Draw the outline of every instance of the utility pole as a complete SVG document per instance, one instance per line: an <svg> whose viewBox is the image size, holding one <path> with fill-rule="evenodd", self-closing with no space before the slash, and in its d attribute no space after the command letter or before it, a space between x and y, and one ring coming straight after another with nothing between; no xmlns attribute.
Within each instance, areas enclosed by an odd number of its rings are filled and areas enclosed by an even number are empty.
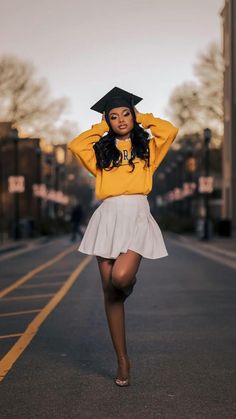
<svg viewBox="0 0 236 419"><path fill-rule="evenodd" d="M208 191L204 193L204 199L205 213L204 228L204 232L203 239L209 240L210 236L211 238L212 227L210 218L209 193ZM204 131L204 135L205 155L205 178L208 179L210 175L210 152L209 145L211 140L211 136L212 134L210 129L205 127Z"/></svg>
<svg viewBox="0 0 236 419"><path fill-rule="evenodd" d="M17 179L19 175L19 160L18 145L19 141L18 132L16 129L12 129L12 133L14 148L14 175ZM15 191L14 196L14 239L16 240L20 238L19 223L19 193Z"/></svg>

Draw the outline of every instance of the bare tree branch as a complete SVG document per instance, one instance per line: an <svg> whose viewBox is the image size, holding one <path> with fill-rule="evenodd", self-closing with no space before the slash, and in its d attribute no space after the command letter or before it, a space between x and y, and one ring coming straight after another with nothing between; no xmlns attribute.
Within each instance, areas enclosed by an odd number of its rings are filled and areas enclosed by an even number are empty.
<svg viewBox="0 0 236 419"><path fill-rule="evenodd" d="M0 98L1 102L0 117L0 121L11 121L15 127L31 136L35 136L39 137L43 134L50 141L58 135L58 120L61 121L63 113L66 109L69 103L67 98L54 99L50 99L50 90L46 79L42 78L39 80L35 78L35 68L31 63L23 61L17 57L10 55L5 55L0 58ZM71 128L70 135L73 130L73 123L68 124L68 120L65 125ZM63 135L60 135L60 139L62 140ZM60 122L61 126L65 126Z"/></svg>
<svg viewBox="0 0 236 419"><path fill-rule="evenodd" d="M197 132L202 135L203 129L207 127L211 128L213 133L212 146L218 148L221 146L223 130L223 60L221 51L219 45L213 41L208 47L207 52L199 54L193 70L199 82L185 82L175 88L169 100L169 107L167 111L173 120L181 129L182 135L190 135Z"/></svg>

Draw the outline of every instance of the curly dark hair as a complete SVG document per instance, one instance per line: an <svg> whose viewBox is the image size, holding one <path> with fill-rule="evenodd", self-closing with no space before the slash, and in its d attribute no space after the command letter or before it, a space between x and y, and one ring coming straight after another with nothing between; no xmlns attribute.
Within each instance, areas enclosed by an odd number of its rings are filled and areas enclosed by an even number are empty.
<svg viewBox="0 0 236 419"><path fill-rule="evenodd" d="M121 165L122 155L121 151L117 148L115 143L116 135L109 125L109 132L93 145L95 151L96 159L96 167L99 169L110 170ZM145 161L144 168L149 167L150 163L149 158L150 158L149 143L150 138L148 132L143 129L137 122L135 117L133 115L134 126L130 134L131 141L132 145L131 152L131 157L128 161L128 164L132 166L131 174L135 168L133 161L136 156L137 157Z"/></svg>

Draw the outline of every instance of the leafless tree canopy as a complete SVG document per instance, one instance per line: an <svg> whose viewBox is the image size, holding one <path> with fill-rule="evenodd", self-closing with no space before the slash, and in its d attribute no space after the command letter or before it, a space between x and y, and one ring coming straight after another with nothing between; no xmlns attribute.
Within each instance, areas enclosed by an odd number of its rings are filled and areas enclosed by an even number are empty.
<svg viewBox="0 0 236 419"><path fill-rule="evenodd" d="M11 121L20 131L31 137L44 137L49 141L58 142L62 142L68 139L75 130L75 126L68 121L61 123L59 121L68 105L68 99L64 97L59 99L50 99L50 90L46 79L36 79L35 74L35 67L30 63L11 55L5 55L0 58L0 98L1 102L0 113L0 121Z"/></svg>
<svg viewBox="0 0 236 419"><path fill-rule="evenodd" d="M202 134L203 129L207 127L211 128L213 133L212 146L217 148L221 146L223 127L223 60L221 51L219 45L213 41L208 47L207 52L199 54L194 67L194 73L197 79L197 82L185 82L175 88L169 100L169 105L168 112L173 121L181 128L181 135Z"/></svg>

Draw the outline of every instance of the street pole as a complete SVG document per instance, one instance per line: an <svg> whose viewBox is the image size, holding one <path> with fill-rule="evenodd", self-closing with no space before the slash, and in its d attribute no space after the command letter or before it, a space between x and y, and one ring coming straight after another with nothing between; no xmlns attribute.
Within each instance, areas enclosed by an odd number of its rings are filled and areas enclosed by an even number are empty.
<svg viewBox="0 0 236 419"><path fill-rule="evenodd" d="M63 190L63 186L62 184L64 180L65 176L65 162L66 156L65 151L62 147L58 146L60 147L56 147L55 152L56 167L55 172L55 189L56 191ZM62 215L62 210L59 203L55 203L55 210L57 221ZM63 176L63 170L64 174Z"/></svg>
<svg viewBox="0 0 236 419"><path fill-rule="evenodd" d="M165 170L166 178L166 183L165 181L166 189L165 187L166 191L166 195L171 189L171 182L170 184L171 170L169 166L168 167L167 166ZM171 202L169 202L167 204L167 208L168 214L169 216L169 212L171 211Z"/></svg>
<svg viewBox="0 0 236 419"><path fill-rule="evenodd" d="M190 137L187 141L186 154L187 160L186 158L187 166L187 181L188 183L192 183L193 181L193 177L192 170L188 167L190 159L194 158L193 157L193 153L194 149L192 140ZM187 216L192 217L192 195L188 196L187 197L186 199L187 203Z"/></svg>
<svg viewBox="0 0 236 419"><path fill-rule="evenodd" d="M182 154L180 153L181 154L177 154L177 158L178 172L178 179L177 186L180 188L182 188L183 184L183 166L184 158ZM178 203L178 211L179 215L182 215L182 197Z"/></svg>
<svg viewBox="0 0 236 419"><path fill-rule="evenodd" d="M54 187L56 191L59 191L60 169L60 165L56 160L55 165L55 174ZM56 220L58 221L58 215L59 205L56 201L54 204L54 211Z"/></svg>
<svg viewBox="0 0 236 419"><path fill-rule="evenodd" d="M205 191L204 198L205 213L204 232L204 236L203 238L207 240L209 239L211 235L210 231L211 227L210 214L209 197L209 193ZM209 177L210 167L210 153L209 146L211 139L211 131L209 128L205 128L207 129L204 129L204 135L205 155L205 177Z"/></svg>
<svg viewBox="0 0 236 419"><path fill-rule="evenodd" d="M172 171L172 185L171 189L172 191L178 186L177 181L178 181L177 174L177 163L173 161L170 165L171 165ZM177 201L174 200L173 203L173 210L174 214L178 213L177 207L178 209L178 205Z"/></svg>
<svg viewBox="0 0 236 419"><path fill-rule="evenodd" d="M16 240L20 238L19 223L19 193L15 191L14 196L14 239ZM17 130L13 129L14 133L13 139L14 149L14 176L18 178L19 172L19 164L18 147L19 139L18 135Z"/></svg>
<svg viewBox="0 0 236 419"><path fill-rule="evenodd" d="M0 193L0 239L2 244L4 240L4 203L3 199L4 193L4 183L3 178L4 180L3 163L3 149L2 151L3 145L3 140L4 139L0 138L0 186L1 184Z"/></svg>
<svg viewBox="0 0 236 419"><path fill-rule="evenodd" d="M41 156L42 154L40 146L37 146L35 150L36 155L37 167L37 173L36 175L37 179L37 183L39 186L42 182L42 178L41 163ZM37 197L36 199L37 205L37 216L38 230L40 233L41 221L41 197Z"/></svg>

